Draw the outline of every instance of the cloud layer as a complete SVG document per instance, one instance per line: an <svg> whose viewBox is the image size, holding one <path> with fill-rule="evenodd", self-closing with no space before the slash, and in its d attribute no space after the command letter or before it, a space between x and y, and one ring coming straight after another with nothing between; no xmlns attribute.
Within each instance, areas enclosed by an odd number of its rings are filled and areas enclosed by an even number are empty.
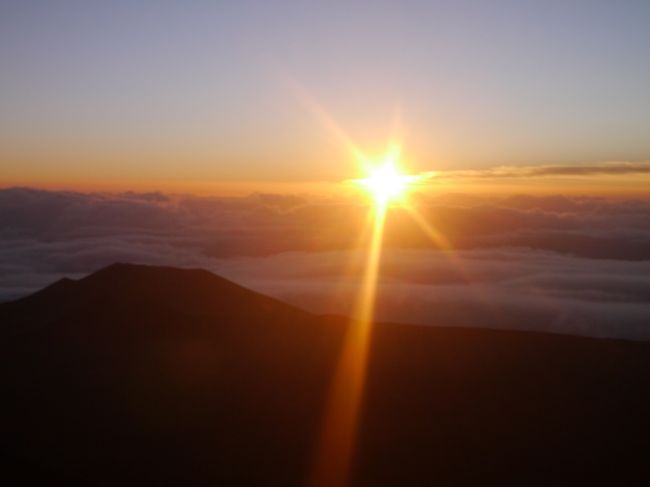
<svg viewBox="0 0 650 487"><path fill-rule="evenodd" d="M387 250L383 255L378 298L377 316L380 320L458 326L477 326L537 330L595 336L609 336L650 339L650 262L636 262L574 258L549 252L518 249L478 250L457 252L453 259L438 250ZM362 254L346 251L315 254L302 252L265 257L250 257L223 261L217 267L221 274L281 299L320 313L353 314L355 307L355 297L360 285L359 273Z"/></svg>
<svg viewBox="0 0 650 487"><path fill-rule="evenodd" d="M452 257L438 249L405 211L392 209L386 231L386 251L383 258L378 315L379 319L434 324L524 328L603 336L650 338L650 224L650 202L646 200L611 200L600 198L552 196L543 197L521 196L497 198L449 195L417 198L416 205L424 220L448 239L457 250ZM21 296L64 276L78 277L116 261L208 268L258 290L318 312L351 313L358 286L361 260L358 245L367 222L367 209L358 202L282 195L254 195L244 198L208 198L175 196L156 193L88 194L15 188L0 190L0 300Z"/></svg>

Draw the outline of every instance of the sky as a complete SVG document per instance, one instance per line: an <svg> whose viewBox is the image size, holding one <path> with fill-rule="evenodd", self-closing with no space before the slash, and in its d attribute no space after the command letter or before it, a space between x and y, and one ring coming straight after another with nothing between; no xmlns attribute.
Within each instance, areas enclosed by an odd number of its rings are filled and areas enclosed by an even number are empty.
<svg viewBox="0 0 650 487"><path fill-rule="evenodd" d="M369 218L380 213L382 250L377 262L376 319L412 323L500 327L639 339L648 339L650 236L650 3L646 1L326 1L105 1L0 1L0 301L19 298L63 277L78 278L115 262L206 268L258 291L318 313L352 314L361 284ZM385 206L348 182L367 175L351 147L380 162L391 144L401 145L399 167L414 175L408 196Z"/></svg>
<svg viewBox="0 0 650 487"><path fill-rule="evenodd" d="M518 185L529 167L618 165L629 169L593 175L584 191L609 185L610 190L640 192L649 181L645 164L650 158L650 4L646 1L459 1L341 2L241 1L41 2L3 1L0 5L0 186L30 186L43 188L183 191L222 194L270 189L293 193L358 176L359 169L349 152L323 123L324 112L367 154L381 154L396 125L403 148L403 163L414 172L442 171L477 176L504 166L519 168ZM551 184L569 192L577 173L558 175Z"/></svg>
<svg viewBox="0 0 650 487"><path fill-rule="evenodd" d="M273 1L69 0L50 1L0 0L0 302L19 299L65 277L77 279L117 262L206 269L246 287L311 312L352 318L333 377L320 452L326 485L343 483L353 446L374 322L508 329L650 341L650 2L646 0L525 0Z"/></svg>

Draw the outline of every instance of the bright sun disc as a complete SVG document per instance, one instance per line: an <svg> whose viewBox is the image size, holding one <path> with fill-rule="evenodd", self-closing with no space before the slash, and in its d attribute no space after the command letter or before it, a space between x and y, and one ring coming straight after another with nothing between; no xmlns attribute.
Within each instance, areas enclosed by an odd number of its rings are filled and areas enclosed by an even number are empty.
<svg viewBox="0 0 650 487"><path fill-rule="evenodd" d="M373 196L377 203L381 204L385 204L391 200L403 196L408 189L409 185L413 183L418 177L401 173L398 169L393 159L389 157L378 166L370 170L370 175L366 178L357 180L358 183L366 188Z"/></svg>

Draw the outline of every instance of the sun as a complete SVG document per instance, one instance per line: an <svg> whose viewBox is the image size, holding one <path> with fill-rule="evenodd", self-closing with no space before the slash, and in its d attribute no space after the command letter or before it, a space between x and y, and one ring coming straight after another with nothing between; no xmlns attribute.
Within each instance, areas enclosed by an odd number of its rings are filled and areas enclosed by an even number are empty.
<svg viewBox="0 0 650 487"><path fill-rule="evenodd" d="M399 199L406 194L412 184L419 180L419 176L403 174L398 165L398 150L391 150L379 163L371 164L367 164L369 173L368 177L355 181L371 193L377 205L383 206L388 204L392 200Z"/></svg>

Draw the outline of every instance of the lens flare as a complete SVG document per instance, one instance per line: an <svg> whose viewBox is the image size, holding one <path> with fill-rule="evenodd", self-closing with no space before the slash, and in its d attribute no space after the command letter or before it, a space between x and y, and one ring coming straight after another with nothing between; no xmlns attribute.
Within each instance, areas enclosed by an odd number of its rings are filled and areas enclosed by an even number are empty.
<svg viewBox="0 0 650 487"><path fill-rule="evenodd" d="M400 169L398 164L400 152L399 146L393 146L384 158L378 164L366 163L367 169L369 173L368 177L362 179L354 180L358 184L366 189L373 197L377 206L379 207L387 205L391 200L400 199L406 195L412 184L417 183L424 176L404 174Z"/></svg>
<svg viewBox="0 0 650 487"><path fill-rule="evenodd" d="M360 411L362 402L375 306L385 222L390 201L401 199L406 196L410 184L415 182L421 177L403 174L398 168L399 146L393 146L380 163L376 164L363 160L369 174L367 178L353 181L365 187L374 198L372 231L366 244L367 254L361 284L353 317L345 337L341 354L335 370L327 405L314 473L311 485L315 487L345 486L348 480L353 461Z"/></svg>
<svg viewBox="0 0 650 487"><path fill-rule="evenodd" d="M415 186L431 178L434 173L406 174L400 165L401 148L395 134L391 137L387 152L379 161L370 159L363 153L320 104L296 83L292 83L301 101L321 122L326 129L346 148L367 175L364 179L346 180L364 189L373 199L370 232L364 233L365 261L355 308L342 344L341 353L335 366L330 390L326 400L322 427L316 448L313 469L307 482L311 487L343 487L348 484L352 472L363 399L377 293L385 223L390 205L396 204L406 207L421 221L421 217L408 201L408 195ZM432 228L426 227L427 233L443 249L450 250L448 242Z"/></svg>
<svg viewBox="0 0 650 487"><path fill-rule="evenodd" d="M313 478L310 484L313 487L342 487L347 485L352 464L362 402L374 311L386 209L386 205L378 205L375 209L372 230L369 241L362 283L353 318L348 327L340 357L336 366L326 409Z"/></svg>

